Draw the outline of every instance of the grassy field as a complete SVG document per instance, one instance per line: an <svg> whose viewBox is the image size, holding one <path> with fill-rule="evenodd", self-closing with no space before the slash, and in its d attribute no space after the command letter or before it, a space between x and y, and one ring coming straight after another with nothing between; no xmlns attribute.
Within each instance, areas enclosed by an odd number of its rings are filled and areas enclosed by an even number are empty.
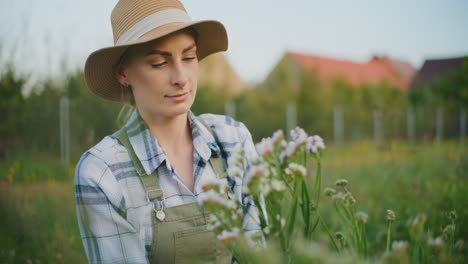
<svg viewBox="0 0 468 264"><path fill-rule="evenodd" d="M418 215L425 214L427 220L424 227L424 233L429 237L441 236L444 228L449 222L446 214L453 209L457 212L456 229L456 238L466 240L468 236L466 221L468 214L468 194L467 176L468 162L466 146L459 142L428 143L413 145L392 141L378 147L368 142L364 142L343 146L330 146L325 152L323 158L323 187L332 186L337 179L346 178L349 182L349 187L356 199L358 208L370 215L367 223L371 256L381 256L385 248L385 216L387 208L396 212L394 240L411 240L407 224ZM20 155L8 160L0 161L0 257L0 263L82 263L86 262L77 226L74 201L73 174L74 168L66 169L54 158L37 154L32 155ZM330 199L324 197L320 210L333 231L340 231L340 222L333 217L333 210ZM458 257L452 260L462 263L467 254L466 245L458 241L456 252ZM438 259L422 260L411 254L411 262L437 263ZM326 236L320 233L313 239L318 241L327 240Z"/></svg>

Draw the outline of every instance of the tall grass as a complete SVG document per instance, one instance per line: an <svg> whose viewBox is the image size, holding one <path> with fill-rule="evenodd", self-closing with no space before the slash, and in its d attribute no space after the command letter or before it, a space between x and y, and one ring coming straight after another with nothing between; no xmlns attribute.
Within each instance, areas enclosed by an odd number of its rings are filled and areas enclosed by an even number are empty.
<svg viewBox="0 0 468 264"><path fill-rule="evenodd" d="M367 229L370 256L382 256L386 250L387 234L386 209L393 209L397 217L392 226L391 240L396 241L416 239L408 225L419 215L425 214L426 220L422 229L422 238L443 236L445 228L450 222L446 214L455 209L458 215L455 223L456 233L453 249L458 257L451 260L462 264L467 255L467 248L458 239L466 239L468 232L466 225L468 202L466 195L468 189L466 174L468 165L467 148L463 143L448 141L440 144L430 143L411 145L397 141L393 141L378 147L369 142L330 147L323 153L322 162L323 171L322 186L333 186L337 179L346 178L349 182L347 186L355 197L357 209L368 213ZM21 154L0 163L0 263L85 263L86 261L78 230L75 213L74 190L72 178L73 168L68 169L62 166L58 159L38 154ZM326 232L321 225L311 238L319 244L303 249L306 254L315 254L322 259L327 255L336 260ZM332 200L323 196L320 207L323 218L333 220L327 223L331 233L343 230L340 220L329 217L335 215ZM409 248L408 260L412 263L443 263L443 259L421 259L418 254L423 248Z"/></svg>

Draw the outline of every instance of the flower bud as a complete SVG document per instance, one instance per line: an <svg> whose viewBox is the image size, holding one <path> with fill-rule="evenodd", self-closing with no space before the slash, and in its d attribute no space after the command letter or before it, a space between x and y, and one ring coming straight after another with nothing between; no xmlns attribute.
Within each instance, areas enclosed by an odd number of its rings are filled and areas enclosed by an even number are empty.
<svg viewBox="0 0 468 264"><path fill-rule="evenodd" d="M451 224L447 225L443 230L443 236L444 240L448 241L452 236L455 230L455 226Z"/></svg>
<svg viewBox="0 0 468 264"><path fill-rule="evenodd" d="M438 237L434 239L433 238L429 238L427 242L429 247L435 248L436 249L440 249L444 246L444 242L442 238L440 237Z"/></svg>
<svg viewBox="0 0 468 264"><path fill-rule="evenodd" d="M336 202L343 201L344 201L344 193L340 192L336 193L336 194L332 196L332 200Z"/></svg>
<svg viewBox="0 0 468 264"><path fill-rule="evenodd" d="M363 223L367 223L368 218L368 214L364 212L360 211L358 212L356 212L355 216L357 220Z"/></svg>
<svg viewBox="0 0 468 264"><path fill-rule="evenodd" d="M396 217L396 216L393 210L388 209L387 212L386 221L389 223L391 223L395 221Z"/></svg>
<svg viewBox="0 0 468 264"><path fill-rule="evenodd" d="M457 215L455 210L453 210L448 213L448 217L451 221L455 221L457 219Z"/></svg>
<svg viewBox="0 0 468 264"><path fill-rule="evenodd" d="M324 190L324 194L329 197L330 197L335 194L336 194L337 191L335 189L328 187L327 186Z"/></svg>
<svg viewBox="0 0 468 264"><path fill-rule="evenodd" d="M395 251L399 251L403 252L407 250L408 248L408 242L406 241L393 241L392 246L392 250Z"/></svg>
<svg viewBox="0 0 468 264"><path fill-rule="evenodd" d="M343 241L345 238L344 239L344 234L341 232L335 232L334 234L334 238L339 241Z"/></svg>
<svg viewBox="0 0 468 264"><path fill-rule="evenodd" d="M337 187L343 187L347 186L348 182L346 179L340 179L336 181L335 184Z"/></svg>
<svg viewBox="0 0 468 264"><path fill-rule="evenodd" d="M356 202L355 198L354 198L350 192L347 192L344 196L343 198L345 203L345 206L353 206Z"/></svg>

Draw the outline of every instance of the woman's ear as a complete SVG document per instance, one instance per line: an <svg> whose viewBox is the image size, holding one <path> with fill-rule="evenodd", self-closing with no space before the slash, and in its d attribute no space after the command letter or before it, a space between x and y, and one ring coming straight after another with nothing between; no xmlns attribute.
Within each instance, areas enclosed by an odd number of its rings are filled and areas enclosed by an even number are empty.
<svg viewBox="0 0 468 264"><path fill-rule="evenodd" d="M115 78L125 87L126 87L130 84L125 72L125 68L121 65L118 65L115 72Z"/></svg>

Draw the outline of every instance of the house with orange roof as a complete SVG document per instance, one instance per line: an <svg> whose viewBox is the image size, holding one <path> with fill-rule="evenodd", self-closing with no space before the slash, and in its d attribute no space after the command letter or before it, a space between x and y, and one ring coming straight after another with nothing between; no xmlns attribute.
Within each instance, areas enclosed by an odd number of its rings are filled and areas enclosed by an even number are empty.
<svg viewBox="0 0 468 264"><path fill-rule="evenodd" d="M292 52L287 52L279 62L264 82L268 83L274 81L278 78L288 79L294 87L301 73L313 74L318 81L323 82L339 78L351 86L356 87L363 85L376 85L384 83L392 87L405 91L409 89L411 82L417 71L412 65L404 61L396 60L386 56L381 57L377 56L373 56L370 60L364 63L356 62L348 60L323 57Z"/></svg>

